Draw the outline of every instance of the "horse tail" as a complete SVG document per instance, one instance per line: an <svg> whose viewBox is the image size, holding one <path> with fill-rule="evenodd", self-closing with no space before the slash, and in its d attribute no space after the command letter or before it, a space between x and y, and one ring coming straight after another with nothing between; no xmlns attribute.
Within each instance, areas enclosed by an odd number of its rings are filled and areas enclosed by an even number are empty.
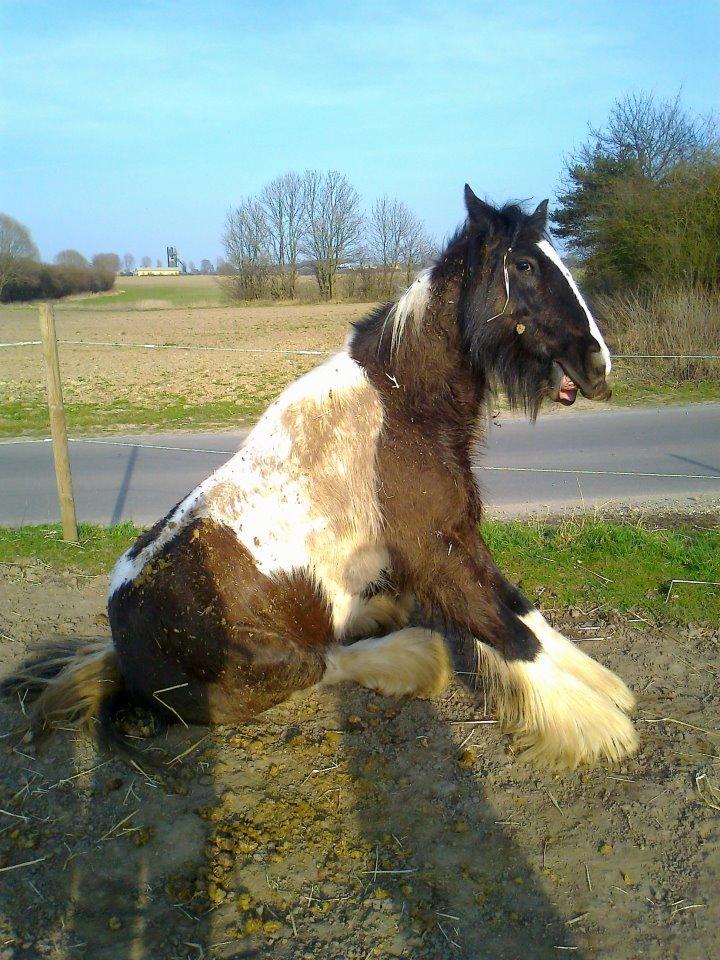
<svg viewBox="0 0 720 960"><path fill-rule="evenodd" d="M54 725L65 720L92 731L96 722L100 719L103 704L112 698L114 703L124 689L117 653L111 639L81 640L45 645L2 683L2 694L18 694L25 718L22 727L29 739L38 740Z"/></svg>

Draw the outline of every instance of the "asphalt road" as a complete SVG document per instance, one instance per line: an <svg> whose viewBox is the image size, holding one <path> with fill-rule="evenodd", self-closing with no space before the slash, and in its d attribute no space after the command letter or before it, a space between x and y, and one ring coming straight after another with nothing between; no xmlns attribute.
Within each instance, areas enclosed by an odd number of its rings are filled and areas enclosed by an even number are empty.
<svg viewBox="0 0 720 960"><path fill-rule="evenodd" d="M597 412L560 411L541 418L535 425L509 418L491 426L479 474L486 504L491 514L515 515L586 507L635 505L682 510L720 501L720 404L700 404L681 407L622 409L603 408ZM140 524L151 524L239 447L245 432L173 434L87 439L71 442L70 451L78 518L107 525L130 518ZM21 442L0 443L0 525L53 522L58 519L51 446L48 442Z"/></svg>

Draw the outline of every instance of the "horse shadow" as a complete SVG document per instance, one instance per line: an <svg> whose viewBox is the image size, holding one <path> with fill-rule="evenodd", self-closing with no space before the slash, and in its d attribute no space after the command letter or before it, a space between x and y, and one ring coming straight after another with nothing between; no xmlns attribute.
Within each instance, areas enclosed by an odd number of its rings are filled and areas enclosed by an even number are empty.
<svg viewBox="0 0 720 960"><path fill-rule="evenodd" d="M488 757L458 746L473 728L448 717L476 717L466 694L455 690L439 705L424 701L395 701L349 685L308 694L308 703L288 702L241 728L171 728L164 739L144 741L147 759L156 755L159 776L148 766L146 775L69 738L60 738L31 765L38 777L19 810L44 836L37 855L12 857L29 860L45 851L50 859L16 875L2 906L15 928L16 957L85 955L96 960L226 960L270 956L277 958L364 956L370 948L389 956L502 960L530 956L537 960L558 956L558 947L569 947L580 956L513 831L513 816L490 803L485 781L497 770L497 742L488 746ZM325 941L301 901L299 881L290 898L294 918L271 904L255 918L237 891L259 889L272 872L289 887L308 868L302 828L277 868L267 854L284 835L282 808L319 809L319 798L334 781L336 763L349 787L333 821L323 821L321 831L329 831L323 854L331 860L346 841L362 851L362 858L341 870L328 915L344 932L339 944ZM256 852L238 856L233 839L247 840L248 822L270 797L281 815ZM338 728L328 760L309 761L297 747L298 731L322 741L322 730ZM277 939L266 935L267 918L277 918L287 934ZM281 766L279 781L268 787L271 766ZM268 746L268 757L250 749L254 741ZM21 755L14 755L18 772L29 764ZM315 890L315 899L323 899L322 881Z"/></svg>
<svg viewBox="0 0 720 960"><path fill-rule="evenodd" d="M11 869L0 880L0 943L13 958L70 958L81 955L95 960L187 960L207 956L212 939L212 902L207 895L210 879L203 851L213 832L213 813L219 802L215 787L216 749L206 730L170 731L166 742L144 741L145 757L157 756L157 767L132 768L65 727L36 746L17 741L17 700L0 699L1 750L4 755L0 783L1 809L14 819L0 822L0 865ZM193 765L171 761L200 740ZM203 819L193 813L200 805L207 814Z"/></svg>
<svg viewBox="0 0 720 960"><path fill-rule="evenodd" d="M396 933L390 944L390 954L427 958L462 957L495 960L528 957L538 960L558 956L558 948L569 948L577 958L582 956L544 890L542 881L511 832L519 813L498 810L488 801L485 781L490 765L476 748L458 749L474 726L447 720L435 704L423 700L397 703L364 692L359 695L373 712L364 716L384 717L384 724L346 735L346 750L350 771L358 786L355 815L376 855L365 877L368 903L381 910L389 902ZM465 718L478 716L465 694L457 690L450 694L450 702ZM488 755L497 751L497 744L489 744Z"/></svg>

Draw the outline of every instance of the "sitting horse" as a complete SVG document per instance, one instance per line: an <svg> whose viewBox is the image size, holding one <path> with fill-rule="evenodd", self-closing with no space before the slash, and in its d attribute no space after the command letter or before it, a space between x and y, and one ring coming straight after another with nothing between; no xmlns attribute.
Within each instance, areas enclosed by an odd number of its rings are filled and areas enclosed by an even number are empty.
<svg viewBox="0 0 720 960"><path fill-rule="evenodd" d="M14 681L38 693L30 719L36 733L61 716L76 715L118 739L114 721L125 705L143 705L185 723L235 725L314 685L353 681L391 696L436 696L445 688L453 669L486 685L499 721L540 762L573 767L582 762L618 761L635 751L638 739L627 716L634 699L624 683L555 630L498 569L480 533L481 501L473 465L489 400L497 388L534 419L544 399L572 404L578 391L593 401L609 398L610 355L599 329L573 278L546 236L547 200L529 214L513 203L498 209L480 200L465 186L467 218L433 266L420 274L397 302L380 307L354 326L342 351L289 386L262 416L239 451L149 530L120 558L110 580L108 610L112 639L69 651L51 650L32 672L19 672Z"/></svg>

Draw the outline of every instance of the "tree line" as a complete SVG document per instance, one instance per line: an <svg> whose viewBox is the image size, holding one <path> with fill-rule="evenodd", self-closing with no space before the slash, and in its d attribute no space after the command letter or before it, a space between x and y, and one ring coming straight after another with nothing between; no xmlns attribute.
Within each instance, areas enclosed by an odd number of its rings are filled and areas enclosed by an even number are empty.
<svg viewBox="0 0 720 960"><path fill-rule="evenodd" d="M401 200L384 196L375 201L369 213L363 214L361 196L345 176L337 171L306 170L303 174L287 172L269 181L256 196L247 197L228 213L223 236L226 262L220 272L227 274L226 285L236 300L267 298L295 299L300 269L310 270L314 276L322 299L332 299L338 294L338 274L351 269L357 295L373 298L390 298L400 283L409 283L414 271L432 256L432 246L422 222Z"/></svg>
<svg viewBox="0 0 720 960"><path fill-rule="evenodd" d="M630 368L634 378L655 385L660 382L718 382L720 366L714 359L720 337L720 146L715 118L699 116L684 109L678 96L667 101L645 93L625 95L614 103L604 126L590 129L587 141L567 160L553 221L555 233L564 240L581 265L583 285L594 295L594 305L605 326L611 343L619 352L643 357Z"/></svg>
<svg viewBox="0 0 720 960"><path fill-rule="evenodd" d="M79 259L59 256L54 264L44 264L39 261L39 252L27 228L16 220L5 214L0 214L0 301L5 302L52 299L83 292L100 292L112 288L116 274L112 255L98 254L91 263L78 255Z"/></svg>
<svg viewBox="0 0 720 960"><path fill-rule="evenodd" d="M105 270L109 270L117 274L132 275L138 266L144 268L150 268L154 265L152 258L148 256L142 256L138 262L132 253L126 253L121 257L115 253L105 253L95 254L90 261L75 249L69 248L61 251L54 258L54 264L87 267L91 266ZM209 259L202 259L198 268L192 260L187 265L188 272L192 274L212 274L216 272L216 268ZM155 260L155 267L163 267L163 263L159 258Z"/></svg>
<svg viewBox="0 0 720 960"><path fill-rule="evenodd" d="M642 291L661 286L672 290L686 286L717 290L720 285L720 143L715 119L690 113L682 107L679 96L665 101L650 94L637 93L621 97L612 107L604 127L590 128L586 142L566 160L553 222L555 235L561 237L584 267L584 284L596 292Z"/></svg>
<svg viewBox="0 0 720 960"><path fill-rule="evenodd" d="M39 252L27 227L9 215L0 213L0 302L27 301L37 299L55 299L72 294L87 292L101 292L111 289L118 274L131 275L136 268L136 258L127 252L122 258L117 253L98 253L88 259L76 249L68 248L59 251L52 264L40 262ZM214 274L217 268L207 259L203 259L198 270L192 260L188 265L188 273ZM152 259L145 255L140 262L141 267L152 267ZM221 273L225 266L225 260L218 260L217 271ZM160 267L163 263L158 259L155 264Z"/></svg>

